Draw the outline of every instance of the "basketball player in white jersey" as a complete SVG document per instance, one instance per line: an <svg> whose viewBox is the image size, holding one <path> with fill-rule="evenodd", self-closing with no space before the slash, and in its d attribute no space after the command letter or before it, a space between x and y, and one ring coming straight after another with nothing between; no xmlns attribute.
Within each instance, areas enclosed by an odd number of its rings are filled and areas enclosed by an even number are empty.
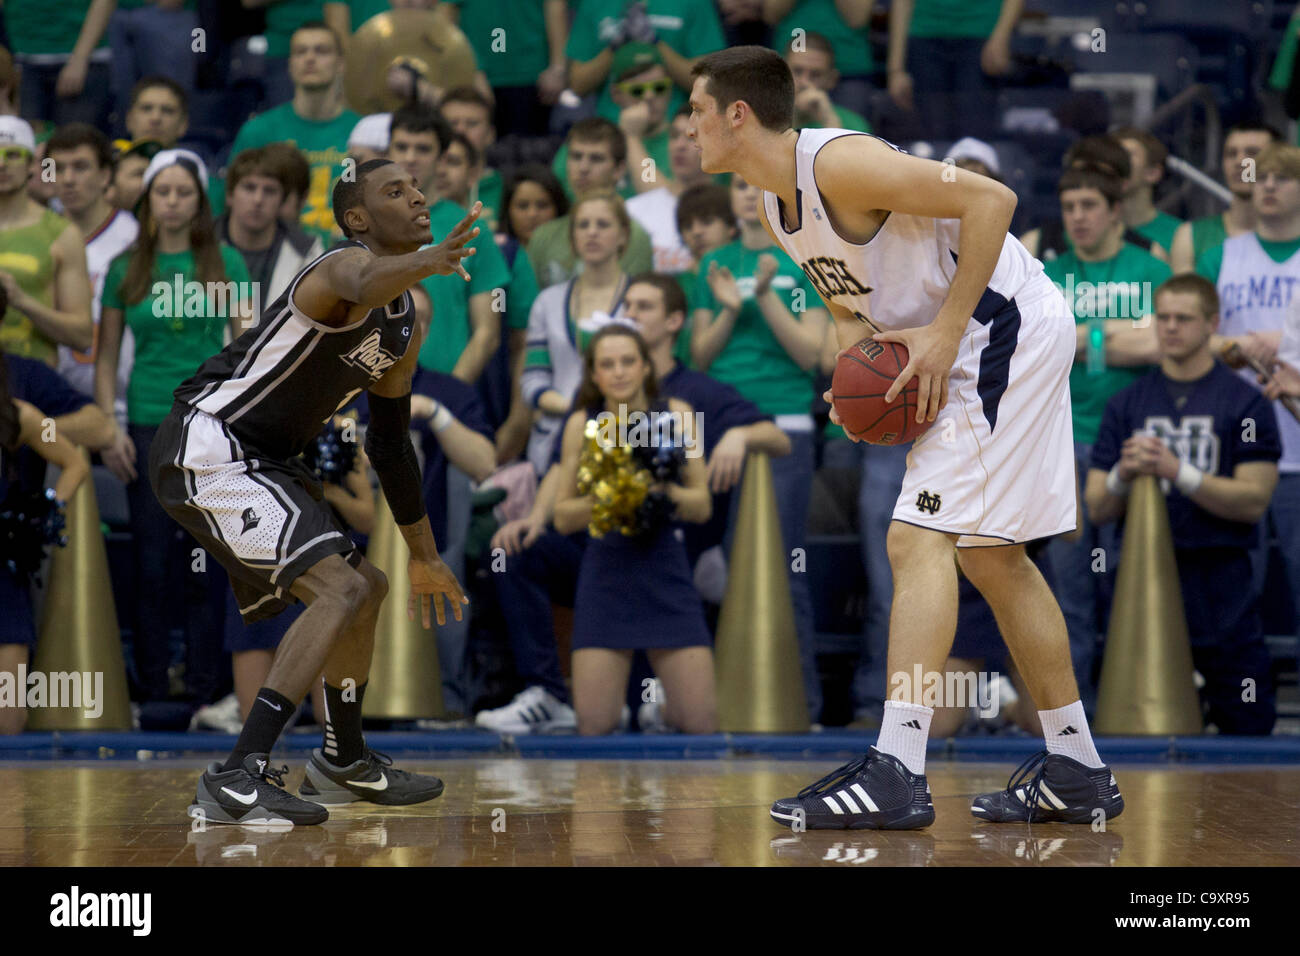
<svg viewBox="0 0 1300 956"><path fill-rule="evenodd" d="M794 90L791 72L778 54L761 47L737 47L703 57L693 68L691 128L706 173L732 171L764 189L765 223L776 241L801 265L835 317L838 340L844 350L866 337L905 344L910 360L885 397L892 402L913 377L919 381L917 419L936 423L914 442L887 542L894 583L888 662L891 687L877 744L861 757L771 808L774 820L793 828L921 828L935 818L923 767L932 710L914 674L941 673L955 634L958 594L953 548L964 573L983 593L1040 709L1047 749L1021 766L1004 791L976 797L971 810L977 818L1000 822L1046 820L1085 823L1116 816L1124 806L1113 777L1094 747L1073 674L1064 619L1049 587L1025 552L1025 542L1073 530L1077 516L1068 376L1075 352L1075 326L1062 297L1018 240L1007 234L1017 199L1004 185L954 167L912 157L878 138L841 129L792 130Z"/></svg>

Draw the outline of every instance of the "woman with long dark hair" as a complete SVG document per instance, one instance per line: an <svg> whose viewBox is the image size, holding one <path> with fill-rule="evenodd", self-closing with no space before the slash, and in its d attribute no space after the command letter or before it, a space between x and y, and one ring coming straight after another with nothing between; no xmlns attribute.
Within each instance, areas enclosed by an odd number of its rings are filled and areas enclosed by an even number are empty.
<svg viewBox="0 0 1300 956"><path fill-rule="evenodd" d="M658 522L636 536L615 529L591 538L582 557L575 599L572 645L573 696L580 734L605 734L619 724L634 650L644 649L666 697L659 702L666 724L688 733L714 733L717 724L711 639L684 546L674 522L702 523L710 518L711 500L703 456L684 456L678 477L651 486L650 491L666 496L671 522ZM631 443L639 421L652 417L672 423L676 437L684 449L699 448L692 407L680 399L661 400L647 345L634 328L617 322L598 330L586 348L583 382L563 433L560 484L554 514L555 529L567 535L591 526L597 503L593 493L579 494L579 474L590 421L604 422L607 437L626 435Z"/></svg>
<svg viewBox="0 0 1300 956"><path fill-rule="evenodd" d="M54 497L59 506L68 501L90 471L86 459L69 440L46 428L46 414L36 407L12 396L4 353L0 347L0 512L15 503L11 495L17 484L16 456L21 447L30 447L46 461L60 467L61 473L53 488ZM30 650L37 642L28 576L18 570L20 556L7 549L0 556L0 674L16 675L19 667L25 667L29 661ZM25 685L18 685L15 675L10 680L19 692L15 707L0 706L0 734L20 734L26 722Z"/></svg>
<svg viewBox="0 0 1300 956"><path fill-rule="evenodd" d="M150 161L136 213L141 228L136 243L111 264L104 286L95 381L95 401L110 417L123 329L129 326L134 336L135 358L127 389L127 428L102 455L106 465L127 485L136 569L135 663L142 701L156 701L168 698L169 631L175 615L174 589L168 586L169 572L185 569L186 684L197 705L209 704L223 675L220 660L225 574L163 511L138 464L146 462L157 427L172 409L174 389L224 345L227 328L235 338L242 332L253 287L241 253L218 241L206 192L207 172L198 156L186 150L164 150Z"/></svg>

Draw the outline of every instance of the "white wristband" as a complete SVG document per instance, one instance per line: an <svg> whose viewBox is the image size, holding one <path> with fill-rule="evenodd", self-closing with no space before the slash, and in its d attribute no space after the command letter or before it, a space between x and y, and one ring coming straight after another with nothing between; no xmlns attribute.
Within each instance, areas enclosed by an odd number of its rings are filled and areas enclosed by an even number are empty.
<svg viewBox="0 0 1300 956"><path fill-rule="evenodd" d="M1180 466L1179 470L1174 482L1175 487L1184 495L1190 497L1200 488L1206 474L1188 463L1184 462Z"/></svg>
<svg viewBox="0 0 1300 956"><path fill-rule="evenodd" d="M433 400L435 409L430 419L430 427L435 433L440 432L450 425L454 419L452 413L440 402Z"/></svg>
<svg viewBox="0 0 1300 956"><path fill-rule="evenodd" d="M1126 497L1130 494L1132 482L1123 480L1119 474L1119 467L1117 463L1108 473L1106 480L1106 490L1115 496Z"/></svg>

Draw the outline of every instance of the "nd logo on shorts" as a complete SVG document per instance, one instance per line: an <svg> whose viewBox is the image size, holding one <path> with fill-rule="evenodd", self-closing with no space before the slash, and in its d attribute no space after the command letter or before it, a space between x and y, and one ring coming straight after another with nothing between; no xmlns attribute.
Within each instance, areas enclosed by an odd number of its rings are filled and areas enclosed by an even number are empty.
<svg viewBox="0 0 1300 956"><path fill-rule="evenodd" d="M933 515L939 511L941 506L941 496L938 494L932 494L926 490L922 490L917 494L916 506L919 511Z"/></svg>

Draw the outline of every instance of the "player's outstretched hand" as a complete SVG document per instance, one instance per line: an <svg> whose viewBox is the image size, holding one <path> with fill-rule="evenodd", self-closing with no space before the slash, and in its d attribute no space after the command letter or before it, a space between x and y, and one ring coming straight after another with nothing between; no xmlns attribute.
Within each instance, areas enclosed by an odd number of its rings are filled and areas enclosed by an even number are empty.
<svg viewBox="0 0 1300 956"><path fill-rule="evenodd" d="M471 277L462 264L461 260L476 253L475 249L466 247L467 243L479 234L479 228L474 224L482 210L482 202L476 202L467 215L442 241L430 250L434 265L431 274L448 275L454 272L459 274L464 280L469 281Z"/></svg>
<svg viewBox="0 0 1300 956"><path fill-rule="evenodd" d="M933 422L948 399L948 379L957 354L960 339L942 332L933 323L923 327L874 333L873 340L879 342L893 342L902 344L908 349L909 361L885 394L886 403L893 402L914 376L918 381L918 402L916 418L918 424L928 421Z"/></svg>
<svg viewBox="0 0 1300 956"><path fill-rule="evenodd" d="M408 601L408 618L414 621L417 596L420 604L422 625L426 628L431 628L430 611L430 598L434 600L434 608L438 625L443 626L447 623L443 601L445 597L450 604L455 620L462 621L462 605L468 604L468 599L464 594L456 577L449 567L440 559L431 560L419 559L412 557L408 565L411 592Z"/></svg>

